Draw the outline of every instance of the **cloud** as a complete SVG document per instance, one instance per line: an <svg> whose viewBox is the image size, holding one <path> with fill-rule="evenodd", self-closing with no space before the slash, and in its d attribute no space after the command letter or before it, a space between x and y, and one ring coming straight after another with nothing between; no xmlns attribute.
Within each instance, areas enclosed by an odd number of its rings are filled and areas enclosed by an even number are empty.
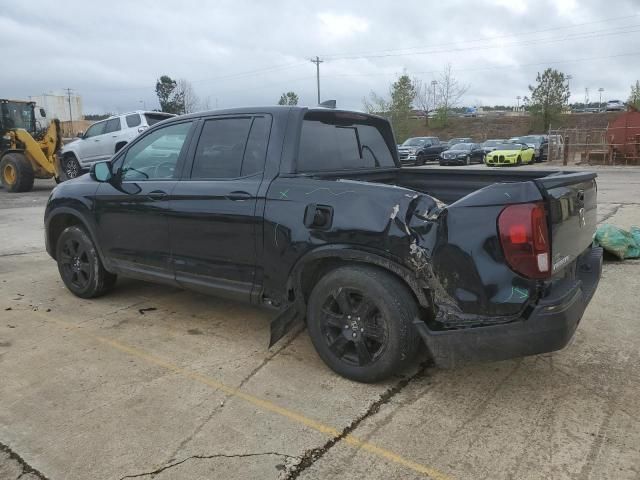
<svg viewBox="0 0 640 480"><path fill-rule="evenodd" d="M331 40L337 41L356 34L366 32L369 28L369 22L364 18L348 14L339 14L328 12L317 13L317 17L320 21L320 26L322 34L327 36Z"/></svg>
<svg viewBox="0 0 640 480"><path fill-rule="evenodd" d="M0 82L3 96L21 98L70 87L82 96L86 113L128 111L139 107L141 101L158 108L154 90L156 78L164 74L191 81L197 94L213 107L274 104L282 92L294 90L304 104L316 104L315 66L308 60L318 55L325 61L320 65L322 99L336 99L342 108L362 108L362 99L372 90L385 95L391 82L403 71L428 83L448 62L461 83L471 85L464 103L513 104L517 95L525 95L537 72L550 65L574 76L571 82L575 100L583 96L584 88L605 88L604 98L626 98L637 73L630 66L638 64L639 54L640 9L636 0L617 0L615 9L603 0L557 0L493 0L430 2L407 0L403 2L322 0L311 3L294 0L251 1L247 0L219 0L212 2L181 0L179 7L167 0L139 0L135 2L92 2L69 0L61 10L53 0L31 0L27 2L8 2L0 12L0 43L3 54Z"/></svg>

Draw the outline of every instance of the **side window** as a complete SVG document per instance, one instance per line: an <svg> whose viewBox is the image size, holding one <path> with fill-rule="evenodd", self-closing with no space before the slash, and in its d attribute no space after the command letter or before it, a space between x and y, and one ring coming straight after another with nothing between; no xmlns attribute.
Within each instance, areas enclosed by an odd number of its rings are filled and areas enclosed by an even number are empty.
<svg viewBox="0 0 640 480"><path fill-rule="evenodd" d="M270 129L270 119L266 117L256 117L253 120L242 163L241 172L241 176L248 176L260 172L264 170L265 159L267 148Z"/></svg>
<svg viewBox="0 0 640 480"><path fill-rule="evenodd" d="M86 132L84 136L84 138L90 138L99 135L103 134L107 122L103 121L94 124L89 127Z"/></svg>
<svg viewBox="0 0 640 480"><path fill-rule="evenodd" d="M241 176L242 161L252 121L251 117L243 118L226 118L207 120L203 127L196 150L191 175L191 179L235 178Z"/></svg>
<svg viewBox="0 0 640 480"><path fill-rule="evenodd" d="M140 125L141 125L141 120L140 115L136 113L137 114L132 114L125 116L127 127L132 128L136 127Z"/></svg>
<svg viewBox="0 0 640 480"><path fill-rule="evenodd" d="M154 131L133 144L126 153L120 172L121 179L127 181L138 181L162 179L170 179L174 177L175 169L192 122L187 122L167 126Z"/></svg>
<svg viewBox="0 0 640 480"><path fill-rule="evenodd" d="M106 123L106 125L103 133L111 133L116 132L121 130L121 122L119 117L108 120Z"/></svg>

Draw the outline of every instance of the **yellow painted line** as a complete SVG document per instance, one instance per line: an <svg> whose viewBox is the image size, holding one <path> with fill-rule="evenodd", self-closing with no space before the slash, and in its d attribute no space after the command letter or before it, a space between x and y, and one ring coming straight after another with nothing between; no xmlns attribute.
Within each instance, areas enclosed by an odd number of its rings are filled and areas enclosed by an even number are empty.
<svg viewBox="0 0 640 480"><path fill-rule="evenodd" d="M228 386L210 377L183 368L168 361L145 352L136 348L106 337L79 331L80 326L60 319L52 315L34 311L33 313L46 320L75 330L79 333L120 351L193 380L224 392L232 396L243 400L259 408L282 416L324 434L333 437L340 435L340 431L330 426L309 418L299 413L278 405L270 401L255 396L233 387ZM372 454L425 475L434 480L453 480L449 476L435 469L410 460L392 451L375 445L351 435L346 435L344 440L347 444L366 451Z"/></svg>

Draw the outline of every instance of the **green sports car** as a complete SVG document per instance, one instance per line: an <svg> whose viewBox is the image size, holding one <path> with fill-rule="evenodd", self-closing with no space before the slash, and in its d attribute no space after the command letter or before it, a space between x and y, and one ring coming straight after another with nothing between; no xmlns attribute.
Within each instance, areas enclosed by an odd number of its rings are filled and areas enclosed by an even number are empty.
<svg viewBox="0 0 640 480"><path fill-rule="evenodd" d="M518 143L502 143L504 144L497 145L495 150L486 154L485 159L485 164L489 166L495 165L497 166L510 165L531 164L535 161L534 156L535 150L527 145Z"/></svg>

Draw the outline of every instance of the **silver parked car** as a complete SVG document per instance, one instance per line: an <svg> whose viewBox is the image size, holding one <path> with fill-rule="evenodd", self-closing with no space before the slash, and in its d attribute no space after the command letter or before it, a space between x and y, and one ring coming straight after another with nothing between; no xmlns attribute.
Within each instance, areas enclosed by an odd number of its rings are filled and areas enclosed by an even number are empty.
<svg viewBox="0 0 640 480"><path fill-rule="evenodd" d="M116 116L94 123L77 139L65 145L60 152L62 170L68 178L75 178L94 163L107 160L138 135L149 127L159 122L175 116L170 113L142 111L135 111Z"/></svg>

